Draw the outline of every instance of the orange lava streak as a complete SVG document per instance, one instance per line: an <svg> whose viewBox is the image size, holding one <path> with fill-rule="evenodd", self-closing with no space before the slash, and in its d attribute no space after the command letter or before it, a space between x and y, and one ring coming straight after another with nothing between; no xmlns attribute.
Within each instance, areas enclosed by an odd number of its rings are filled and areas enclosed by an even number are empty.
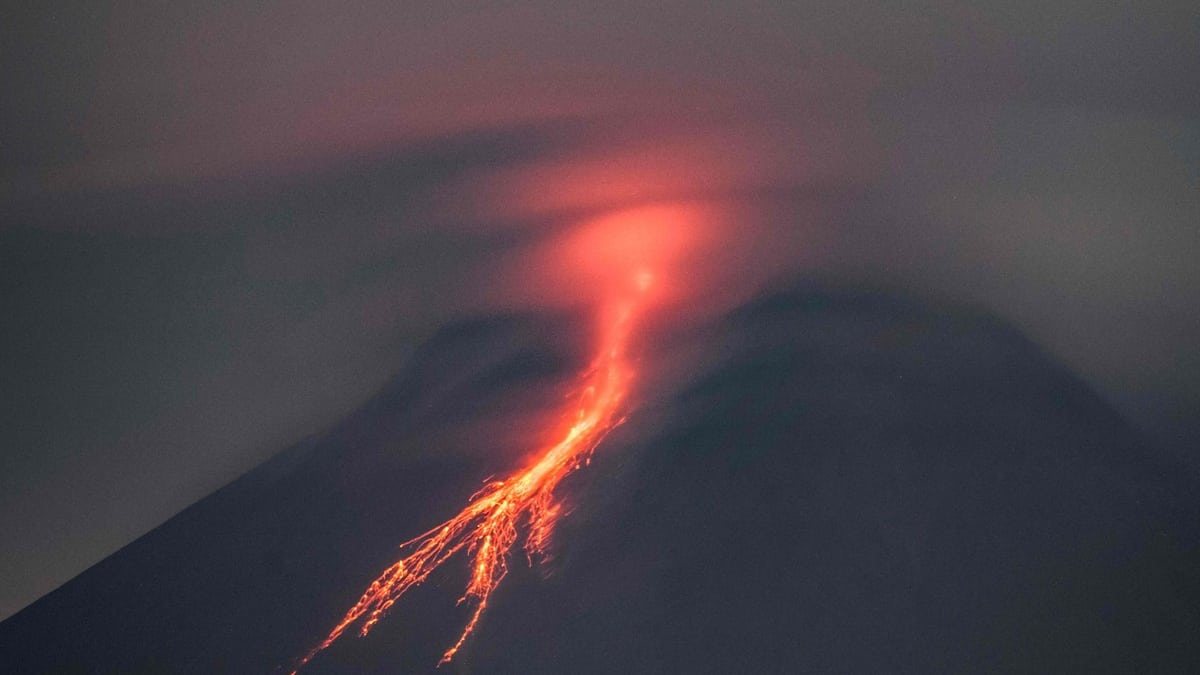
<svg viewBox="0 0 1200 675"><path fill-rule="evenodd" d="M612 305L603 318L599 352L584 376L577 408L566 413L567 428L561 439L536 455L527 466L502 480L488 482L472 498L469 504L455 517L402 545L412 552L383 572L368 588L327 637L300 661L297 670L342 636L352 626L361 622L360 635L365 635L408 590L424 582L432 572L457 553L464 550L471 563L471 577L459 602L476 601L475 609L456 642L445 651L438 665L451 660L478 624L491 595L506 574L508 556L519 537L518 525L528 526L524 547L531 562L534 556L543 556L563 509L554 491L565 477L588 463L595 448L611 430L622 422L622 405L628 394L634 373L625 355L632 322L654 278L644 269L633 278L633 290L625 299Z"/></svg>

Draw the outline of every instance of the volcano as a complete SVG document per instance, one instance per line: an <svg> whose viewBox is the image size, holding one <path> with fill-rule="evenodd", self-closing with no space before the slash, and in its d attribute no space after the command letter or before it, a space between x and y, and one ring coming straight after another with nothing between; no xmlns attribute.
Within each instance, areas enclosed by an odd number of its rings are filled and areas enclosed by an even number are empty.
<svg viewBox="0 0 1200 675"><path fill-rule="evenodd" d="M447 564L411 590L366 637L348 635L314 656L301 673L981 673L1200 673L1200 488L1194 475L1150 444L1080 380L1005 323L983 313L876 293L796 287L764 295L709 321L645 336L647 360L686 350L709 354L677 386L645 399L597 450L590 465L562 482L567 511L541 561L516 551L477 628L452 662L436 666L472 611L457 602L471 570ZM489 476L505 473L540 436L540 411L554 408L589 357L586 317L548 311L463 320L438 332L378 394L335 426L280 453L0 624L0 671L7 673L287 673L330 631L369 583L397 559L398 545L454 515Z"/></svg>

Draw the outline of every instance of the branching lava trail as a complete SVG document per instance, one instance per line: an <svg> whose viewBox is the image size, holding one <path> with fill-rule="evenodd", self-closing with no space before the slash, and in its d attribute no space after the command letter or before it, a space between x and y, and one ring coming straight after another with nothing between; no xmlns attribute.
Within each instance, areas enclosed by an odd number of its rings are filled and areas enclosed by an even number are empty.
<svg viewBox="0 0 1200 675"><path fill-rule="evenodd" d="M623 285L626 290L602 312L599 351L585 374L574 407L563 415L565 430L558 441L536 454L525 467L506 478L486 483L457 516L401 545L409 553L383 572L368 588L321 643L311 650L297 665L297 670L357 625L359 634L365 636L406 592L425 581L433 571L461 551L466 553L472 574L460 602L474 602L474 609L457 640L445 651L438 665L451 661L475 628L488 605L490 595L506 575L508 558L519 537L518 527L528 528L523 547L530 558L543 556L561 513L561 502L554 492L564 478L590 461L592 453L607 434L623 421L623 405L631 385L634 371L625 354L632 324L645 303L653 278L649 269L641 269Z"/></svg>

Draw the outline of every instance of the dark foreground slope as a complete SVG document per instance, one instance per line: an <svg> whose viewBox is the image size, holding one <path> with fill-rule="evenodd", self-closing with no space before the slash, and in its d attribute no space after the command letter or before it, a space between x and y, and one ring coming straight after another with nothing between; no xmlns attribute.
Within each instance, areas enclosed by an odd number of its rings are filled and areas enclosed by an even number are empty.
<svg viewBox="0 0 1200 675"><path fill-rule="evenodd" d="M1150 448L1089 390L1009 329L984 317L934 312L897 299L798 291L763 299L677 341L716 344L722 357L681 392L638 413L569 484L574 511L557 533L554 560L530 569L519 555L473 640L447 672L502 673L830 673L941 672L1200 673L1200 513L1194 479ZM16 673L87 672L268 673L287 666L323 635L374 576L396 558L396 544L455 513L483 478L530 439L496 421L556 400L585 350L570 320L527 316L467 323L440 333L387 389L329 433L301 444L199 503L0 625L0 671ZM467 608L454 606L465 576L459 564L405 598L369 637L344 639L304 669L312 674L429 672L464 620ZM483 444L490 452L463 452L462 447Z"/></svg>

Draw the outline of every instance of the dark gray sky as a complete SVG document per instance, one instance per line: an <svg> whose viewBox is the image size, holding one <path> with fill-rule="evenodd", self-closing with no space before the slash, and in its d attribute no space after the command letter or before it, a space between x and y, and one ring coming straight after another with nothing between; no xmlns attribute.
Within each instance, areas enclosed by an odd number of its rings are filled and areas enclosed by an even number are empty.
<svg viewBox="0 0 1200 675"><path fill-rule="evenodd" d="M400 366L411 348L450 316L563 299L510 280L509 270L528 261L527 242L593 211L665 198L718 202L730 243L704 262L734 287L797 274L900 289L989 308L1012 321L1076 370L1151 436L1195 465L1200 444L1200 271L1200 118L1200 10L1187 2L812 2L808 3L287 3L59 3L0 14L0 299L3 321L0 386L0 617L5 617L294 440L318 430L367 397Z"/></svg>

